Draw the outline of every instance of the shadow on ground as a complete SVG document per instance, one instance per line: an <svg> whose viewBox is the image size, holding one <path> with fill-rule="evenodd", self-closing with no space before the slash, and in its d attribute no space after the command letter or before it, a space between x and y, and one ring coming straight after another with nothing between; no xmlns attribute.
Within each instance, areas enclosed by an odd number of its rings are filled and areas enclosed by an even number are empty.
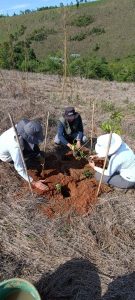
<svg viewBox="0 0 135 300"><path fill-rule="evenodd" d="M102 300L134 300L135 298L135 272L132 273L124 276L120 276L114 280L114 281L109 284L107 293L103 296Z"/></svg>
<svg viewBox="0 0 135 300"><path fill-rule="evenodd" d="M41 296L41 300L135 300L135 272L127 275L118 277L114 281L109 284L108 289L104 296L101 298L101 284L99 275L97 267L92 263L85 259L80 259L76 258L78 259L73 259L60 266L56 271L51 274L42 275L41 279L37 282L36 286Z"/></svg>
<svg viewBox="0 0 135 300"><path fill-rule="evenodd" d="M98 271L95 265L84 259L72 259L59 267L54 273L47 275L43 275L39 281L36 286L41 296L41 299L44 300L72 300L78 299L79 300L101 300L101 295L100 280L98 275Z"/></svg>

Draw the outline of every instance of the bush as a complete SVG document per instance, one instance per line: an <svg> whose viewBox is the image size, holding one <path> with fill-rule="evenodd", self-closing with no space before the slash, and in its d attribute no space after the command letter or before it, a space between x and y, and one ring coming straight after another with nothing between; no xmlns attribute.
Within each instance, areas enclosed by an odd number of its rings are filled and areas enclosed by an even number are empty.
<svg viewBox="0 0 135 300"><path fill-rule="evenodd" d="M21 70L22 70L22 65L23 61L35 60L36 63L36 56L33 49L31 48L29 43L27 42L21 41L17 42L13 40L11 36L9 36L9 41L4 43L1 45L0 46L0 66L3 68L10 69L15 68Z"/></svg>
<svg viewBox="0 0 135 300"><path fill-rule="evenodd" d="M40 62L39 66L38 67L38 72L43 72L53 74L58 74L62 75L63 73L63 63L61 59L57 57L57 60L55 56L55 60L54 57L48 56L44 61Z"/></svg>
<svg viewBox="0 0 135 300"><path fill-rule="evenodd" d="M110 63L110 67L111 67L113 75L115 80L122 82L122 81L131 82L135 82L135 56L131 57L128 57L122 60L118 60L118 59L113 62Z"/></svg>
<svg viewBox="0 0 135 300"><path fill-rule="evenodd" d="M105 33L105 29L103 28L97 27L93 27L91 31L89 32L90 36L92 34L99 35Z"/></svg>
<svg viewBox="0 0 135 300"><path fill-rule="evenodd" d="M82 76L86 78L93 79L98 79L103 78L109 80L113 80L113 77L111 71L107 62L103 59L92 58L86 57L88 58L76 58L71 60L69 66L69 73L73 75L74 76L78 76L76 75Z"/></svg>
<svg viewBox="0 0 135 300"><path fill-rule="evenodd" d="M81 41L85 39L87 35L86 33L81 32L75 35L70 37L70 41Z"/></svg>
<svg viewBox="0 0 135 300"><path fill-rule="evenodd" d="M47 34L43 31L45 30L37 31L39 30L35 30L31 35L29 38L30 40L35 41L42 41L46 39L47 39Z"/></svg>
<svg viewBox="0 0 135 300"><path fill-rule="evenodd" d="M38 70L39 62L35 60L32 60L26 61L24 59L19 67L20 70L23 71L36 72Z"/></svg>
<svg viewBox="0 0 135 300"><path fill-rule="evenodd" d="M97 79L102 78L109 80L113 80L113 77L111 71L107 62L106 61L99 58L98 60L98 58L94 58L87 61L85 68L85 77L90 79L91 78Z"/></svg>
<svg viewBox="0 0 135 300"><path fill-rule="evenodd" d="M10 46L8 42L4 42L4 43L0 45L0 67L4 69L9 69L13 67L11 59L11 55L9 55L10 51Z"/></svg>
<svg viewBox="0 0 135 300"><path fill-rule="evenodd" d="M80 27L84 27L89 25L90 24L94 22L94 20L93 16L89 15L90 16L82 15L84 16L79 16L73 20L72 19L71 25Z"/></svg>
<svg viewBox="0 0 135 300"><path fill-rule="evenodd" d="M101 124L101 128L105 133L114 132L118 134L121 134L122 132L121 122L123 117L122 113L119 111L114 111L111 115L110 117L111 118L105 121Z"/></svg>
<svg viewBox="0 0 135 300"><path fill-rule="evenodd" d="M74 76L86 76L84 75L85 73L85 60L84 60L81 58L76 58L72 60L71 61L69 65L69 73L73 75Z"/></svg>
<svg viewBox="0 0 135 300"><path fill-rule="evenodd" d="M35 30L34 30L30 36L28 38L29 41L34 41L32 40L37 41L42 41L46 39L47 39L48 35L51 34L55 34L57 31L52 28L48 29L46 29L43 27L40 28Z"/></svg>

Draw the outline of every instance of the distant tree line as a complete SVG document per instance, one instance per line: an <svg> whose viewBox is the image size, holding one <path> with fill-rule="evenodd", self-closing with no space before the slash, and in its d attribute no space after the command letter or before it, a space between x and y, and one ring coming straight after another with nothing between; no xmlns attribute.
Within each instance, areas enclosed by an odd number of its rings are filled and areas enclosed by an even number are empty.
<svg viewBox="0 0 135 300"><path fill-rule="evenodd" d="M59 7L64 7L64 6L63 2L60 2L59 6L55 5L56 6L46 6L40 7L36 9L27 9L23 11L22 10L18 13L15 13L14 11L13 16L24 15L30 14L35 12L47 10L53 9L57 9ZM76 0L76 3L77 8L78 8L80 4L89 2L86 0ZM9 14L5 15L4 14L0 14L0 18L10 17L9 16ZM76 5L72 3L74 2L71 1L70 5L68 5L68 3L67 2L66 6L71 6Z"/></svg>

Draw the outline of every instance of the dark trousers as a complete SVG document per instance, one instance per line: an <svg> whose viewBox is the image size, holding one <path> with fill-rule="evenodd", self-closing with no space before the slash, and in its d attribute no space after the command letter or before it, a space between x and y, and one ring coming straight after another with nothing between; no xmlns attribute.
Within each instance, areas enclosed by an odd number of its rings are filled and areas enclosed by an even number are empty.
<svg viewBox="0 0 135 300"><path fill-rule="evenodd" d="M121 174L115 173L111 176L108 176L104 175L102 181L104 183L106 183L112 186L117 187L122 189L135 188L135 182L131 182L126 180L119 175ZM96 171L95 177L98 182L100 180L101 174L97 172Z"/></svg>
<svg viewBox="0 0 135 300"><path fill-rule="evenodd" d="M34 148L32 149L29 147L30 148L26 147L24 148L23 153L25 159L27 160L28 159L32 159L37 157L38 155L39 153L40 155L40 149L38 145L34 145Z"/></svg>

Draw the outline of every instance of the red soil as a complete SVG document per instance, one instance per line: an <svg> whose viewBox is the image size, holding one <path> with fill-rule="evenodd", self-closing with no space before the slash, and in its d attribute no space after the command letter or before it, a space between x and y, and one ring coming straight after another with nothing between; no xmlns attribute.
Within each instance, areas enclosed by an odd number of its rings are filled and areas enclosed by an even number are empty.
<svg viewBox="0 0 135 300"><path fill-rule="evenodd" d="M36 171L32 170L29 170L29 174L33 177L34 180L45 179L45 184L49 187L49 191L46 191L44 195L41 196L48 200L46 202L38 205L38 208L46 215L51 218L58 215L69 214L73 213L79 215L86 214L92 207L96 203L97 199L96 195L97 191L98 183L94 178L94 172L90 167L87 160L83 159L77 160L73 157L72 152L68 152L61 161L57 160L56 156L52 155L48 155L46 159L46 166L44 171L40 174ZM102 183L100 191L100 194L104 192L109 192L110 188ZM86 170L91 172L91 178L86 178L84 174ZM60 184L61 192L56 189L56 184ZM38 194L42 195L41 191L35 190ZM100 161L100 165L103 163Z"/></svg>

